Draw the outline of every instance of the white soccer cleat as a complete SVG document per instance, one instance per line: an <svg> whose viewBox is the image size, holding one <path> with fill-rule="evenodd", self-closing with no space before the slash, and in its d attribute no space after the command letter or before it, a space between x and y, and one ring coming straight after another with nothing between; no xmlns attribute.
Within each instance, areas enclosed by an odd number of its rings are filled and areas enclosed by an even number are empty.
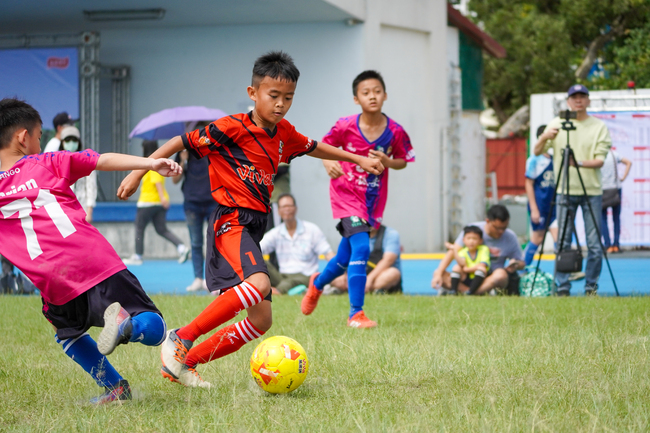
<svg viewBox="0 0 650 433"><path fill-rule="evenodd" d="M163 368L175 378L179 378L185 365L185 359L189 350L193 344L191 341L181 339L176 333L177 329L168 331L167 336L161 346L161 357Z"/></svg>
<svg viewBox="0 0 650 433"><path fill-rule="evenodd" d="M196 368L191 368L186 365L183 365L180 376L177 377L170 373L166 367L162 367L161 372L162 376L168 379L173 382L181 384L187 387L197 387L201 388L210 389L212 385L208 382L203 380L195 369Z"/></svg>

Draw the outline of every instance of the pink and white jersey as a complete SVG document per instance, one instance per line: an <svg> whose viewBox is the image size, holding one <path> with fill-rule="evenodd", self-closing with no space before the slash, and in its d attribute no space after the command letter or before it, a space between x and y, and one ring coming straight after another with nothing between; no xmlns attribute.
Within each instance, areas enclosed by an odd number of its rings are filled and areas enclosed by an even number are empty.
<svg viewBox="0 0 650 433"><path fill-rule="evenodd" d="M0 253L30 278L47 302L56 305L63 305L126 267L113 248L97 229L85 221L86 215L70 186L79 179L89 175L96 167L99 154L91 150L79 152L60 151L28 156L21 159L9 170L0 173Z"/></svg>
<svg viewBox="0 0 650 433"><path fill-rule="evenodd" d="M382 221L383 213L386 204L388 188L388 168L379 176L367 173L357 165L349 162L341 162L344 175L330 181L330 198L334 218L339 219L352 216L356 216L366 219L373 227L378 228ZM340 147L348 152L363 156L368 156L371 149L383 151L390 158L400 158L410 162L415 161L415 155L408 135L400 125L387 117L388 123L386 128L380 137L372 143L368 141L359 128L360 114L341 118L324 137L322 141L336 147Z"/></svg>

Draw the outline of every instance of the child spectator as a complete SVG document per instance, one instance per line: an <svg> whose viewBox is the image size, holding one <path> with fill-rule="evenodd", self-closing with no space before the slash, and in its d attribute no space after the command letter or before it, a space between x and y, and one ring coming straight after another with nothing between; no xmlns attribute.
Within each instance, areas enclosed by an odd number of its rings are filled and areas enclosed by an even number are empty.
<svg viewBox="0 0 650 433"><path fill-rule="evenodd" d="M552 156L548 153L544 153L538 156L532 155L526 160L525 187L526 193L528 200L528 210L530 217L532 230L529 242L526 246L524 252L524 261L526 266L530 265L539 246L543 240L543 235L548 226L555 242L557 241L556 209L552 204L553 196L555 192L555 183ZM538 128L537 133L538 138L544 131L547 125L543 125ZM549 210L551 211L550 219L547 221Z"/></svg>
<svg viewBox="0 0 650 433"><path fill-rule="evenodd" d="M620 216L622 204L622 183L628 176L632 163L629 159L622 157L611 148L601 169L601 174L603 194L603 203L601 217L601 229L603 240L603 244L606 249L607 253L620 253L620 246L619 242L621 229L620 222ZM605 202L606 191L614 189L618 191L618 204L611 205ZM608 208L612 208L613 228L613 244L610 235L608 221ZM622 162L625 166L624 175L619 177L617 165Z"/></svg>
<svg viewBox="0 0 650 433"><path fill-rule="evenodd" d="M97 404L132 398L129 385L105 358L119 344L136 341L149 346L159 345L164 338L166 325L159 311L143 290L135 276L129 272L107 240L85 219L86 215L70 186L96 169L108 171L136 169L154 170L165 176L177 174L181 169L174 161L162 159L151 159L111 153L100 155L89 149L79 152L60 151L40 154L41 120L39 113L30 105L15 99L2 99L0 105L0 229L3 234L0 253L24 273L40 291L43 304L42 312L55 329L55 337L66 355L83 368L105 391L91 402ZM96 343L86 331L92 326L104 327Z"/></svg>
<svg viewBox="0 0 650 433"><path fill-rule="evenodd" d="M377 228L381 225L388 189L388 170L381 175L367 174L361 171L353 163L335 162L323 162L330 178L330 197L334 219L340 219L337 228L342 237L336 256L329 261L323 273L313 275L301 306L304 315L311 314L316 307L324 287L347 270L350 307L348 326L362 328L375 327L377 323L367 318L363 310L366 281L366 266L369 256L369 232L372 227ZM361 73L353 80L352 87L355 103L361 106L362 114L340 118L324 138L324 142L359 155L368 155L379 160L384 167L400 170L406 167L407 162L414 162L414 154L408 135L400 125L382 113L382 107L387 98L384 80L378 72L369 70Z"/></svg>
<svg viewBox="0 0 650 433"><path fill-rule="evenodd" d="M86 221L91 224L94 207L96 206L97 188L97 175L95 171L92 171L89 176L80 179L72 185L72 189L83 208L86 213ZM60 131L61 137L61 142L58 150L66 150L72 152L77 152L83 150L83 145L80 138L80 132L75 126L66 126Z"/></svg>
<svg viewBox="0 0 650 433"><path fill-rule="evenodd" d="M380 159L362 157L310 139L299 133L284 117L292 104L299 73L290 56L282 52L270 52L257 59L253 68L252 84L246 89L250 98L255 103L252 112L227 116L217 120L206 127L171 139L155 152L151 157L170 156L185 148L199 158L208 157L210 161L209 170L212 194L218 205L210 218L206 267L206 282L209 290L221 294L188 325L169 332L161 351L163 377L186 386L209 388L210 384L199 377L194 367L237 351L246 343L262 336L272 326L271 285L259 243L266 229L274 178L279 162L288 162L304 154L323 159L348 161L375 175L379 175L383 169ZM136 191L140 180L146 171L133 171L125 178L118 190L118 197L125 199ZM198 338L235 317L246 308L249 317L223 328L195 347L191 347Z"/></svg>
<svg viewBox="0 0 650 433"><path fill-rule="evenodd" d="M451 274L451 292L447 294L456 294L460 291L474 296L488 274L490 266L490 252L488 247L483 244L483 232L479 227L473 226L466 226L463 230L463 243L465 246L461 248L459 244L446 242L447 249L454 251L455 259L457 263L453 266Z"/></svg>
<svg viewBox="0 0 650 433"><path fill-rule="evenodd" d="M144 177L140 194L137 204L137 208L135 224L135 253L129 258L124 260L124 264L135 265L141 265L144 248L144 234L147 225L152 221L157 234L174 244L179 255L178 263L183 263L187 261L190 251L182 242L179 238L168 229L166 225L166 215L170 205L169 196L164 187L165 178L159 174L153 171L149 171ZM143 146L143 156L148 157L158 149L157 141L144 140L142 144Z"/></svg>

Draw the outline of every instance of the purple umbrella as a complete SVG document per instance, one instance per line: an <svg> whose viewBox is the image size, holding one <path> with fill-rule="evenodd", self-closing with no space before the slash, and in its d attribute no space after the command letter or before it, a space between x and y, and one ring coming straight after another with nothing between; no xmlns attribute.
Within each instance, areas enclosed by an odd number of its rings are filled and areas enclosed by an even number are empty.
<svg viewBox="0 0 650 433"><path fill-rule="evenodd" d="M218 109L213 109L201 106L186 106L167 109L152 114L141 120L131 132L129 138L136 137L149 140L169 139L182 134L194 128L196 122L205 121L213 121L227 115L226 113Z"/></svg>

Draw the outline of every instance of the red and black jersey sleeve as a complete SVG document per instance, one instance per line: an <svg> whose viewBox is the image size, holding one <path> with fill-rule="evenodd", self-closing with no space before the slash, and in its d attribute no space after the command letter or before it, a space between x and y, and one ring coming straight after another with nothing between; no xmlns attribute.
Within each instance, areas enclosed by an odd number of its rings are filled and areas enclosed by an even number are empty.
<svg viewBox="0 0 650 433"><path fill-rule="evenodd" d="M229 134L234 126L231 118L226 116L211 123L205 127L192 131L181 136L184 147L196 157L200 159L212 152L217 151L218 147L222 145L229 140Z"/></svg>
<svg viewBox="0 0 650 433"><path fill-rule="evenodd" d="M289 124L289 126L283 138L285 140L282 153L281 162L290 163L295 158L301 156L314 150L317 146L317 141L311 139L296 131L295 127Z"/></svg>

